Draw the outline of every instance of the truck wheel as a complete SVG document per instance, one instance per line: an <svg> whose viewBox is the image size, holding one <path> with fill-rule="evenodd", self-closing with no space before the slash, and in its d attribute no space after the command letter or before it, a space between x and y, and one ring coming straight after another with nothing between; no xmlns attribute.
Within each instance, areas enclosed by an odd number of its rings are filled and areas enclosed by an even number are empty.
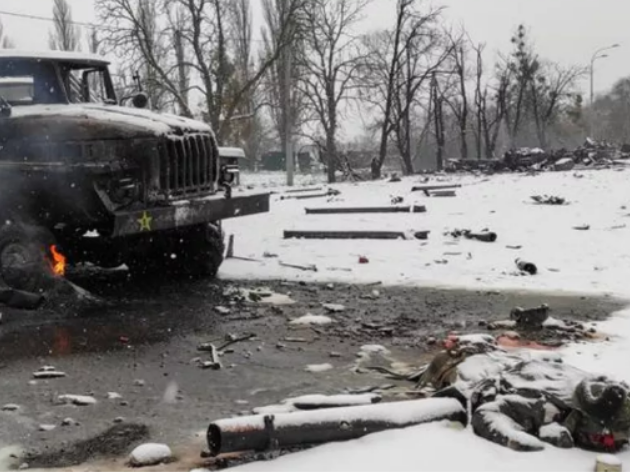
<svg viewBox="0 0 630 472"><path fill-rule="evenodd" d="M51 263L51 247L56 244L54 236L45 228L34 226L18 224L6 224L0 228L0 272L3 280L10 288L31 292L38 292L50 289L54 284L54 275Z"/></svg>
<svg viewBox="0 0 630 472"><path fill-rule="evenodd" d="M215 278L220 267L223 261L223 256L225 249L223 233L219 227L213 224L207 224L198 226L191 229L183 240L182 257L180 262L180 266L186 274L194 276Z"/></svg>

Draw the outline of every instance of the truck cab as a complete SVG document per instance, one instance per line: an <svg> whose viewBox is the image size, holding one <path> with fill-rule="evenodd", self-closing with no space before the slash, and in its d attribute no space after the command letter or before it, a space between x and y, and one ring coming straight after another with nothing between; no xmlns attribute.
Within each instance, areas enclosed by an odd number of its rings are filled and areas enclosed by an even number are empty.
<svg viewBox="0 0 630 472"><path fill-rule="evenodd" d="M124 263L131 267L148 270L160 262L171 263L175 260L214 276L222 260L223 244L220 223L223 219L265 212L269 210L269 193L231 195L232 172L221 164L219 149L213 130L206 123L170 114L157 113L144 109L120 106L109 70L109 62L101 56L57 51L35 52L0 50L0 178L4 184L0 188L0 221L8 221L12 229L0 228L0 273L6 264L16 264L15 253L6 249L18 239L32 253L35 246L49 258L48 249L53 241L71 262L113 266ZM28 258L41 258L39 254L28 254Z"/></svg>

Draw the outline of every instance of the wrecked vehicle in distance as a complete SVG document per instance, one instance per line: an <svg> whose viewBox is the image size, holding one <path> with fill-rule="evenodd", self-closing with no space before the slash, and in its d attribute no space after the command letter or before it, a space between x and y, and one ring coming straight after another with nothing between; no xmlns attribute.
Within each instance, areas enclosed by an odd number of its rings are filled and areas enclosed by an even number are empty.
<svg viewBox="0 0 630 472"><path fill-rule="evenodd" d="M91 263L108 269L126 264L132 272L143 273L172 269L188 274L214 276L223 260L224 245L220 222L224 219L269 211L269 197L267 193L232 196L230 184L234 177L220 163L218 145L212 129L203 122L119 105L106 60L99 56L54 51L35 54L3 49L0 54L0 216L4 223L0 230L0 270L5 283L16 289L32 291L39 290L43 279L63 272L65 258L70 263ZM146 106L146 97L139 95L132 102L139 107Z"/></svg>

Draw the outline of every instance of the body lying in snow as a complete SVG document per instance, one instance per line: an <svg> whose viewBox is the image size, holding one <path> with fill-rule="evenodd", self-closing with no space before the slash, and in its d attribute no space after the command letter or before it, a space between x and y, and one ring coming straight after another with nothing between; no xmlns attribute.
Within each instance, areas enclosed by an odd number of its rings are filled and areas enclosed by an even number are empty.
<svg viewBox="0 0 630 472"><path fill-rule="evenodd" d="M551 352L531 351L510 352L500 348L490 335L468 335L446 340L444 350L439 352L428 365L417 374L406 378L417 382L417 388L423 390L434 389L434 396L451 396L470 399L473 429L476 434L494 442L521 451L534 451L543 449L545 443L567 448L575 446L601 451L615 452L627 444L630 434L630 387L603 377L596 377L563 363L560 356Z"/></svg>

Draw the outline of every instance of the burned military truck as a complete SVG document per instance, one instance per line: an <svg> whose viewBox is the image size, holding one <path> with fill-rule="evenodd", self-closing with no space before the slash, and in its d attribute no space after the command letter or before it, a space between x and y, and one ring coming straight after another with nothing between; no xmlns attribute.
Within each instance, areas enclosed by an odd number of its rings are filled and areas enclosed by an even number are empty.
<svg viewBox="0 0 630 472"><path fill-rule="evenodd" d="M221 167L217 143L211 128L204 123L172 115L160 114L138 108L147 105L140 94L133 98L134 107L121 106L117 99L106 60L98 56L62 52L28 53L0 50L0 235L0 271L5 283L18 290L38 290L44 277L63 272L65 263L91 263L108 269L126 264L135 273L172 269L194 275L215 276L223 258L223 239L220 223L223 219L265 212L269 210L269 194L232 195L230 170Z"/></svg>

